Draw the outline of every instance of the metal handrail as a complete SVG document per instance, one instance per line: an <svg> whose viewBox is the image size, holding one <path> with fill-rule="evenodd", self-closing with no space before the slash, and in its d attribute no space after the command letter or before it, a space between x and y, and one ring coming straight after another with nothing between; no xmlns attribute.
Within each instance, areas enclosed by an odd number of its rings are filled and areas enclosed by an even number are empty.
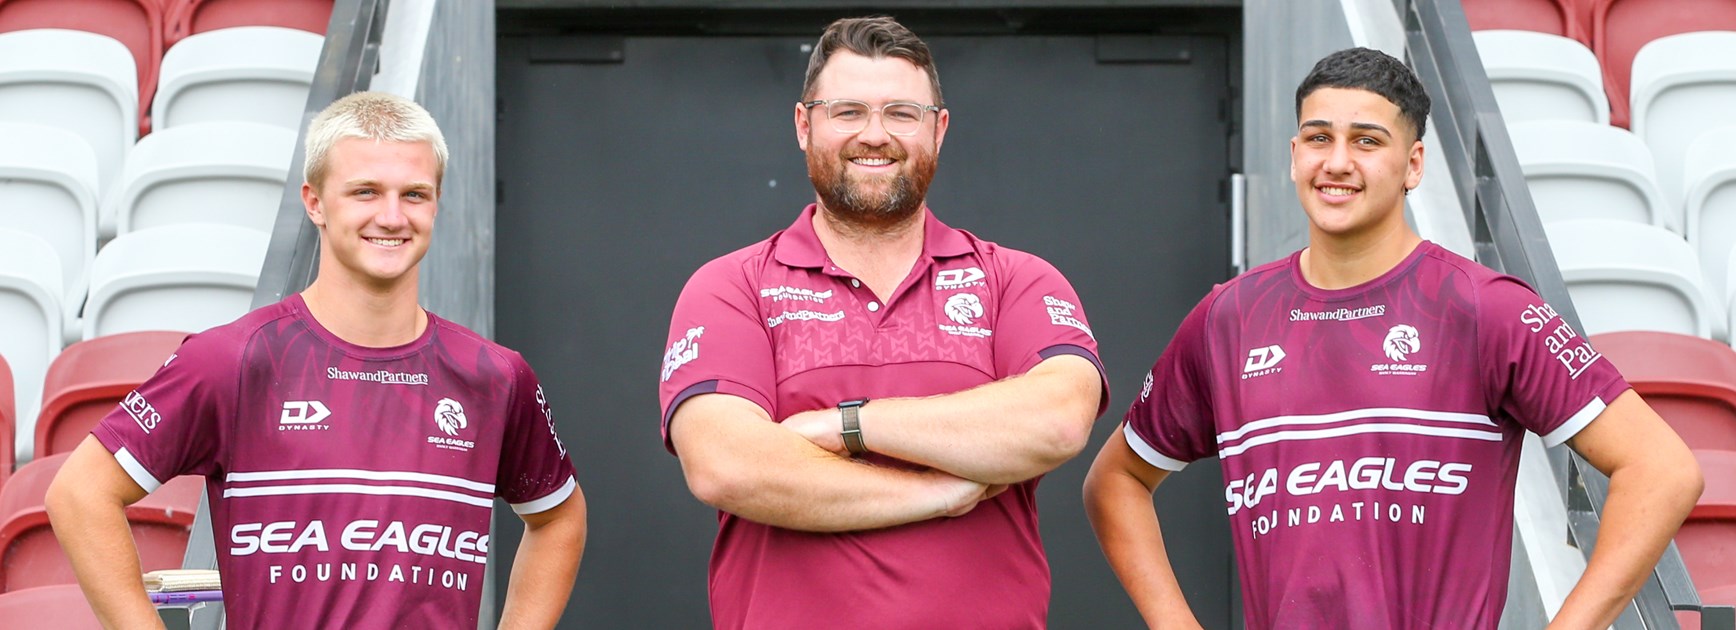
<svg viewBox="0 0 1736 630"><path fill-rule="evenodd" d="M1459 0L1394 0L1404 23L1409 60L1431 95L1437 132L1471 231L1478 262L1528 282L1571 326L1584 330L1553 255L1520 168L1488 78L1476 50ZM1729 606L1703 606L1676 546L1672 541L1632 604L1615 623L1617 628L1679 628L1673 611L1699 611L1705 630L1736 630L1736 610ZM1569 540L1589 559L1596 539L1609 479L1567 448L1560 445L1550 450L1550 458L1567 500Z"/></svg>

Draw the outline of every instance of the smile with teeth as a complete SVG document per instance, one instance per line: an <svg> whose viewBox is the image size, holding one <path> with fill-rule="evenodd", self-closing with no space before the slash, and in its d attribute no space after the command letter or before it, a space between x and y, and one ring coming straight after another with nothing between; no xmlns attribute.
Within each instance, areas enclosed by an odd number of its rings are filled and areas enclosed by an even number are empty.
<svg viewBox="0 0 1736 630"><path fill-rule="evenodd" d="M1336 196L1348 196L1356 193L1355 189L1346 187L1326 186L1321 186L1317 188L1325 194Z"/></svg>
<svg viewBox="0 0 1736 630"><path fill-rule="evenodd" d="M395 247L404 243L405 239L401 238L390 239L384 238L367 238L368 242L378 245L388 247Z"/></svg>
<svg viewBox="0 0 1736 630"><path fill-rule="evenodd" d="M891 164L893 160L889 158L880 158L859 157L850 159L852 163L867 166L882 166Z"/></svg>

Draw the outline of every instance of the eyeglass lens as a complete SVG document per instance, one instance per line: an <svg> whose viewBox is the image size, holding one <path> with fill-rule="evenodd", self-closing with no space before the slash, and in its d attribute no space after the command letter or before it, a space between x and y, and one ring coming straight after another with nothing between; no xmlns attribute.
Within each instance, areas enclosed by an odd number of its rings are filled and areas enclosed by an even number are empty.
<svg viewBox="0 0 1736 630"><path fill-rule="evenodd" d="M863 102L844 100L834 100L827 103L828 116L832 122L834 130L840 133L855 133L865 129L870 120L873 109ZM918 105L909 103L890 103L880 108L882 123L887 133L898 135L913 135L921 125L925 109Z"/></svg>

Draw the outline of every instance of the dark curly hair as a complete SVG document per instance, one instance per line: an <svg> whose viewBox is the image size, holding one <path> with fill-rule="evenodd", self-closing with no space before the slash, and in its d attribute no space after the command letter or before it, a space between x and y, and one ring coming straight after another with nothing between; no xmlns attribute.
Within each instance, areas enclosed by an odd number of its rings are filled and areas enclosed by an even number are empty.
<svg viewBox="0 0 1736 630"><path fill-rule="evenodd" d="M1320 60L1303 80L1296 91L1295 106L1299 119L1303 101L1308 95L1321 88L1359 89L1378 94L1398 107L1403 118L1412 125L1418 139L1424 135L1427 117L1431 106L1430 98L1414 72L1401 61L1383 52L1366 48L1352 48L1335 52Z"/></svg>

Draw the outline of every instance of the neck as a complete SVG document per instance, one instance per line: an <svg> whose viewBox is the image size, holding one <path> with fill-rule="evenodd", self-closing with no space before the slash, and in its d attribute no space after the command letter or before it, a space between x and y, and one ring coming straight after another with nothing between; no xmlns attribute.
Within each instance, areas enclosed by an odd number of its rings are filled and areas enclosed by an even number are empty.
<svg viewBox="0 0 1736 630"><path fill-rule="evenodd" d="M342 272L322 273L301 295L312 317L325 329L346 342L365 347L392 347L410 343L421 336L428 324L428 316L417 303L417 277L414 271L389 286L383 287L367 286L349 281Z"/></svg>
<svg viewBox="0 0 1736 630"><path fill-rule="evenodd" d="M1332 290L1354 287L1379 277L1399 264L1420 244L1422 239L1401 221L1396 227L1377 230L1367 234L1346 236L1327 235L1311 228L1310 246L1303 251L1300 261L1304 280L1318 288Z"/></svg>
<svg viewBox="0 0 1736 630"><path fill-rule="evenodd" d="M904 220L886 226L863 226L846 221L830 213L822 205L815 214L813 222L817 237L834 264L865 282L883 299L887 298L914 266L922 251L924 235L925 209Z"/></svg>

